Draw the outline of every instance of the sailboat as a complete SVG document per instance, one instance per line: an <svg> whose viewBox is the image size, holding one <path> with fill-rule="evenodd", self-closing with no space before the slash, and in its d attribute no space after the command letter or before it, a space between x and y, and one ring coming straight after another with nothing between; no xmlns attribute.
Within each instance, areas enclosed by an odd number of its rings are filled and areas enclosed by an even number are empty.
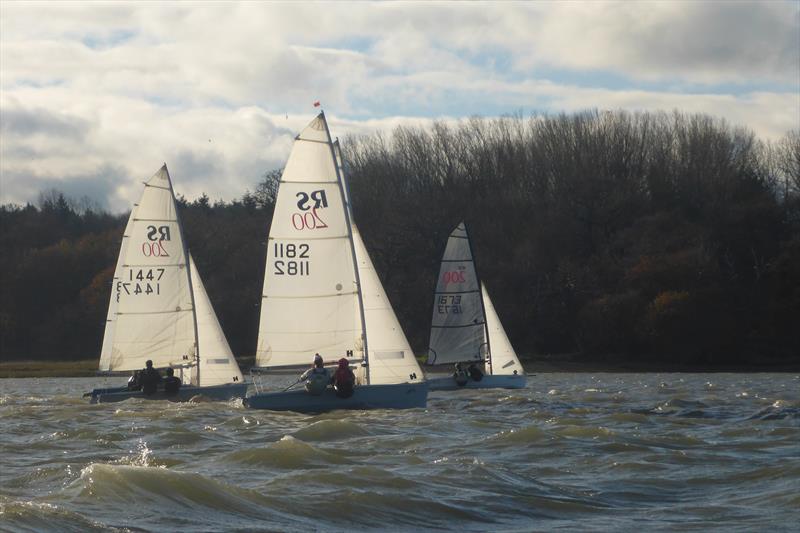
<svg viewBox="0 0 800 533"><path fill-rule="evenodd" d="M303 390L257 391L244 400L249 407L261 409L321 412L337 409L404 408L426 407L427 383L388 300L359 233L352 221L352 213L338 143L332 141L324 113L320 113L296 138L280 181L269 237L256 356L256 371L308 369L315 354L320 353L329 365L345 357L356 375L356 386L350 398L339 398L330 387L316 397Z"/></svg>
<svg viewBox="0 0 800 533"><path fill-rule="evenodd" d="M215 314L193 259L187 249L177 210L172 184L166 164L146 182L141 198L131 211L124 233L114 276L99 366L101 372L135 371L144 368L146 360L152 360L154 368L170 367L176 370L182 382L179 392L168 394L162 391L149 395L123 387L99 388L87 393L92 403L119 401L136 397L185 401L199 395L207 399L222 400L245 397L247 387Z"/></svg>
<svg viewBox="0 0 800 533"><path fill-rule="evenodd" d="M478 381L470 376L465 382L452 376L427 379L431 390L452 390L462 388L525 388L526 377L521 364L504 330L484 284L479 279L473 258L471 242L465 225L462 221L450 234L441 263L434 299L432 323L427 365L439 365L459 363L465 367L474 364L480 372Z"/></svg>

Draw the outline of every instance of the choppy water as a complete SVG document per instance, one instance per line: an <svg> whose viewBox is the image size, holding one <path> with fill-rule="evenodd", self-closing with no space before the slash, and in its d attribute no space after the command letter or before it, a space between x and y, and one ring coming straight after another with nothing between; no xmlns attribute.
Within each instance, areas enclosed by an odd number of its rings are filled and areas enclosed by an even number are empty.
<svg viewBox="0 0 800 533"><path fill-rule="evenodd" d="M789 374L543 374L529 378L529 389L517 391L464 391L431 393L427 410L338 412L316 416L248 410L240 402L181 404L133 400L118 404L88 405L79 395L93 386L116 383L106 379L0 379L0 529L12 531L84 531L113 529L154 531L355 530L411 530L432 529L472 531L691 529L796 531L800 520L800 376Z"/></svg>

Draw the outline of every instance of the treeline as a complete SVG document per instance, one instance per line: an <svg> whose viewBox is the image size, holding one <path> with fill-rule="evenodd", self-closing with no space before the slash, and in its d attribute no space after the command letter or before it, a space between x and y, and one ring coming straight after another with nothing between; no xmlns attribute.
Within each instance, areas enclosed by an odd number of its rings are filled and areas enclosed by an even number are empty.
<svg viewBox="0 0 800 533"><path fill-rule="evenodd" d="M708 366L799 361L800 337L795 330L800 317L800 133L795 130L776 143L762 142L749 132L708 116L659 113L589 112L568 115L469 119L453 125L438 122L430 128L399 128L390 133L346 139L343 146L355 217L377 269L414 350L426 351L435 278L446 237L461 219L468 224L479 269L513 344L522 355L573 353L599 361L609 358L678 362ZM114 264L127 215L113 216L50 192L36 205L0 207L1 273L0 339L3 358L91 358L99 354ZM181 199L180 206L188 243L235 354L250 355L255 349L267 237L279 171L271 171L256 190L231 203Z"/></svg>

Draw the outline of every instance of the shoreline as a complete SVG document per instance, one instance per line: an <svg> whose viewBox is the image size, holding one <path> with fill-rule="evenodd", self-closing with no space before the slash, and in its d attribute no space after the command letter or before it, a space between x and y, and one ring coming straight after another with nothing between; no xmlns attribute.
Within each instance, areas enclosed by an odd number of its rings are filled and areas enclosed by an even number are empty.
<svg viewBox="0 0 800 533"><path fill-rule="evenodd" d="M584 361L550 356L545 358L522 359L526 374L567 373L791 373L800 372L800 362L773 362L762 364L721 365L715 366L633 361ZM0 362L0 379L7 378L95 377L97 373L97 359L74 361L34 361L26 360ZM236 358L242 368L243 374L247 375L252 364L253 357ZM425 373L448 374L451 368L444 366L435 369L421 365Z"/></svg>

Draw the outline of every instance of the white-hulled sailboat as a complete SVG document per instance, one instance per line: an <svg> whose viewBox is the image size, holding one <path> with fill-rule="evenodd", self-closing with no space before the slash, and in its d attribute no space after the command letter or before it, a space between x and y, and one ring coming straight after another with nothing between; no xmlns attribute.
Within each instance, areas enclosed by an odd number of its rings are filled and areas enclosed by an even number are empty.
<svg viewBox="0 0 800 533"><path fill-rule="evenodd" d="M308 412L319 412L337 409L399 408L426 407L427 383L386 296L359 234L354 224L337 144L332 141L324 114L320 113L296 138L280 181L269 237L256 358L257 371L295 369L299 371L310 366L316 352L330 364L343 357L355 368L356 386L350 398L338 398L330 386L322 395L312 395L304 390L259 391L245 399L251 408Z"/></svg>
<svg viewBox="0 0 800 533"><path fill-rule="evenodd" d="M95 389L89 393L92 403L119 401L135 397L184 401L199 395L208 399L223 400L245 397L247 387L215 314L193 260L186 247L170 178L165 165L148 180L138 204L134 205L125 230L115 271L99 367L100 372L136 371L144 368L146 360L152 360L154 368L175 368L183 383L178 392L169 394L161 391L148 395L122 387Z"/></svg>
<svg viewBox="0 0 800 533"><path fill-rule="evenodd" d="M527 382L524 371L504 330L486 289L478 277L473 258L472 247L465 224L461 222L450 234L441 263L434 299L431 333L427 365L463 364L466 376L458 380L455 376L428 378L430 390L450 390L464 388L523 388ZM473 364L479 369L478 379L474 379L467 370L467 366Z"/></svg>

